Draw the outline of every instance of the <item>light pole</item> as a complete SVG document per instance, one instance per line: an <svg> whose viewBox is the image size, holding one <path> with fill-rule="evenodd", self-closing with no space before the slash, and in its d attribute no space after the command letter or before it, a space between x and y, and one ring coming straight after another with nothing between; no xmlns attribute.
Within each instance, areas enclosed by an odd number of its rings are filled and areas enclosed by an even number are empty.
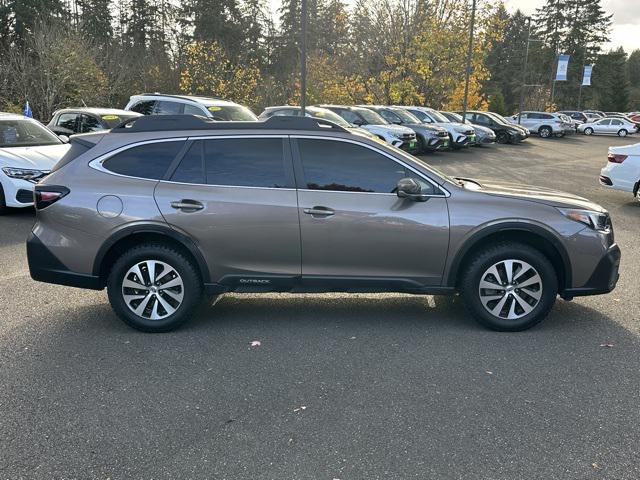
<svg viewBox="0 0 640 480"><path fill-rule="evenodd" d="M468 105L468 94L471 71L471 63L473 51L473 41L475 21L476 5L476 0L472 0L472 6L470 27L467 57L466 62L465 83L463 105L463 113L462 117L464 122L466 120L466 116Z"/></svg>
<svg viewBox="0 0 640 480"><path fill-rule="evenodd" d="M531 18L527 16L528 28L527 38L526 45L526 49L523 66L522 79L522 84L521 88L519 105L518 120L518 124L521 124L521 118L522 112L524 108L524 99L525 91L526 87L535 85L527 85L526 82L529 51L530 47L530 43L536 41L540 42L542 40L535 39L531 39Z"/></svg>
<svg viewBox="0 0 640 480"><path fill-rule="evenodd" d="M306 116L306 74L307 76L306 67L306 45L307 37L306 33L307 27L307 0L302 0L301 3L301 83L301 97L300 101L302 118Z"/></svg>

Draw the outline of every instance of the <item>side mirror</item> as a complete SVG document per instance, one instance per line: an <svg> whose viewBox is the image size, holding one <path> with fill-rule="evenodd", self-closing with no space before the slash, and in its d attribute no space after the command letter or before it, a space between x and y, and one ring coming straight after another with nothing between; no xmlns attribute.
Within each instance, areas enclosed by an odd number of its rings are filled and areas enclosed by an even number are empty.
<svg viewBox="0 0 640 480"><path fill-rule="evenodd" d="M57 137L64 143L69 143L70 140L68 136L66 135L61 134Z"/></svg>
<svg viewBox="0 0 640 480"><path fill-rule="evenodd" d="M397 196L400 198L405 198L414 201L426 201L428 198L428 196L422 193L422 189L420 183L416 180L412 178L403 178L398 181L396 189Z"/></svg>

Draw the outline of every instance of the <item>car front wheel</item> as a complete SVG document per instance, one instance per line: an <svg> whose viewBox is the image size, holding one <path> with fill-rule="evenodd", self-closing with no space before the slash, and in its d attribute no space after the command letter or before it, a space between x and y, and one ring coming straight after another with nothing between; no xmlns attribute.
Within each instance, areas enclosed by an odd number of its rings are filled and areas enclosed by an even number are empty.
<svg viewBox="0 0 640 480"><path fill-rule="evenodd" d="M496 136L496 142L499 144L505 144L509 142L509 135L505 132L499 132Z"/></svg>
<svg viewBox="0 0 640 480"><path fill-rule="evenodd" d="M162 244L143 244L128 250L115 261L107 282L108 294L111 305L118 316L131 327L146 332L164 332L176 329L190 318L202 297L202 282L194 264L178 250Z"/></svg>
<svg viewBox="0 0 640 480"><path fill-rule="evenodd" d="M553 132L551 128L549 127L541 127L538 132L540 137L543 138L549 138L552 136Z"/></svg>
<svg viewBox="0 0 640 480"><path fill-rule="evenodd" d="M595 131L591 128L589 127L584 130L584 134L588 136L592 135L594 132Z"/></svg>
<svg viewBox="0 0 640 480"><path fill-rule="evenodd" d="M625 137L629 134L628 133L626 129L622 129L618 131L618 136L621 137Z"/></svg>
<svg viewBox="0 0 640 480"><path fill-rule="evenodd" d="M558 282L554 268L547 258L539 251L527 245L507 241L488 248L478 253L466 270L462 278L460 289L467 308L481 324L491 329L501 331L521 331L532 327L544 319L554 304L558 289Z"/></svg>

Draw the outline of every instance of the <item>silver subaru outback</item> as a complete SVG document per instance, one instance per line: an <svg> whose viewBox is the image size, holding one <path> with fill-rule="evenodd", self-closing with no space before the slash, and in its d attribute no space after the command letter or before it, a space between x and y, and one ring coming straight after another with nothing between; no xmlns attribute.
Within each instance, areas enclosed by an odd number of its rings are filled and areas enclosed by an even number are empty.
<svg viewBox="0 0 640 480"><path fill-rule="evenodd" d="M608 213L601 206L574 195L544 189L448 177L403 151L351 133L336 124L317 118L275 117L263 122L220 123L197 116L142 117L109 132L75 136L71 141L71 150L35 188L36 222L27 244L29 267L34 280L92 289L107 289L112 308L130 326L148 332L170 331L189 319L202 296L230 292L408 292L416 294L461 294L470 312L482 324L495 330L514 331L530 328L546 316L558 295L564 298L610 292L617 284L620 255Z"/></svg>

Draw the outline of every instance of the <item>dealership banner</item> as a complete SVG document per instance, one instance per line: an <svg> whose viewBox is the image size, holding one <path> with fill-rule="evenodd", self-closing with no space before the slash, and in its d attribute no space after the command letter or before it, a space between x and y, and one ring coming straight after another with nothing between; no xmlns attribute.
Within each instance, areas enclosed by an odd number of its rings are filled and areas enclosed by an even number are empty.
<svg viewBox="0 0 640 480"><path fill-rule="evenodd" d="M585 65L584 68L582 86L590 86L591 84L591 76L593 68L593 65Z"/></svg>
<svg viewBox="0 0 640 480"><path fill-rule="evenodd" d="M564 54L560 54L558 60L557 73L555 81L567 81L567 74L568 66L570 55Z"/></svg>

